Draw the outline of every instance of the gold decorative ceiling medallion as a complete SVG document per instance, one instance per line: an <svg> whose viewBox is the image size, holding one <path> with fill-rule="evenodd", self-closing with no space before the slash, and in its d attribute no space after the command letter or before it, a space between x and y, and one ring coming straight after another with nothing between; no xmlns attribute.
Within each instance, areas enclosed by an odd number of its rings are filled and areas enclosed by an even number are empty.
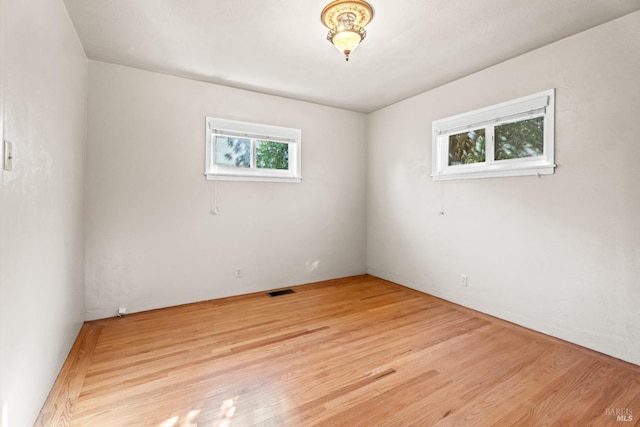
<svg viewBox="0 0 640 427"><path fill-rule="evenodd" d="M349 61L349 56L366 36L365 26L370 22L373 17L373 9L368 3L362 0L336 0L327 5L323 10L321 14L321 19L324 25L330 29L326 39L331 42L340 52L344 53L346 61Z"/></svg>

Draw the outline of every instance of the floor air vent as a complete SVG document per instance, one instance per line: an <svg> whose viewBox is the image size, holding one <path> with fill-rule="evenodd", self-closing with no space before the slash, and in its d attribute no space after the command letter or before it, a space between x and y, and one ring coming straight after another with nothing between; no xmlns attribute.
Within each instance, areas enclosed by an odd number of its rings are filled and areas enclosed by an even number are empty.
<svg viewBox="0 0 640 427"><path fill-rule="evenodd" d="M291 289L284 289L286 290L282 290L270 292L266 293L271 297L275 297L283 295L295 293L296 292Z"/></svg>

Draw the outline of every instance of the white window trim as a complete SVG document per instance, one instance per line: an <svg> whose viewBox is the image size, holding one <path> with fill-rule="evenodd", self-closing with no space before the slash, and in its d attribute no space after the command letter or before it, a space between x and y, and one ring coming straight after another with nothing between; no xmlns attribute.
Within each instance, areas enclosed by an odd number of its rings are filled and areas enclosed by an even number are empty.
<svg viewBox="0 0 640 427"><path fill-rule="evenodd" d="M553 174L556 166L554 162L554 120L555 88L539 93L454 116L432 122L432 177L434 181L476 178L486 178L511 176L544 175ZM541 156L494 161L494 141L493 137L495 126L516 121L526 120L537 117L544 117L543 152ZM486 129L485 142L486 161L481 163L448 166L449 135L480 128Z"/></svg>
<svg viewBox="0 0 640 427"><path fill-rule="evenodd" d="M207 180L242 181L283 182L299 183L302 179L301 172L301 129L296 129L210 117L206 117L206 141L205 174ZM215 159L215 136L218 132L226 135L281 142L289 144L289 170L259 169L255 168L255 153L252 153L250 168L226 167L222 165L217 165Z"/></svg>

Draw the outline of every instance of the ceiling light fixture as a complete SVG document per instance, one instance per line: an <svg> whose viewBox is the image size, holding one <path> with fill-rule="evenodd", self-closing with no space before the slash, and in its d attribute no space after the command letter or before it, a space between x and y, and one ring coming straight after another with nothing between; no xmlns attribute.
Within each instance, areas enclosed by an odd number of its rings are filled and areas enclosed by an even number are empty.
<svg viewBox="0 0 640 427"><path fill-rule="evenodd" d="M323 10L321 14L321 19L324 25L330 29L326 39L331 42L340 52L344 53L346 61L349 61L349 55L357 48L359 44L366 36L365 26L370 22L373 17L373 9L368 3L362 0L337 0L328 4Z"/></svg>

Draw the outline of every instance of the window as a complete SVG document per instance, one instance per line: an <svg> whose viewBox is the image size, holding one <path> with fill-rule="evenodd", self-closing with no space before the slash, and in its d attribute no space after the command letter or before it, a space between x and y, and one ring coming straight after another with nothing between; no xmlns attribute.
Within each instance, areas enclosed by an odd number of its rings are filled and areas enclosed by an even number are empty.
<svg viewBox="0 0 640 427"><path fill-rule="evenodd" d="M288 182L301 182L301 131L296 129L207 117L206 122L206 178L212 180L263 181Z"/></svg>
<svg viewBox="0 0 640 427"><path fill-rule="evenodd" d="M554 101L555 89L547 91L433 122L433 164L432 176L435 181L471 178L553 174L555 166L554 161Z"/></svg>

